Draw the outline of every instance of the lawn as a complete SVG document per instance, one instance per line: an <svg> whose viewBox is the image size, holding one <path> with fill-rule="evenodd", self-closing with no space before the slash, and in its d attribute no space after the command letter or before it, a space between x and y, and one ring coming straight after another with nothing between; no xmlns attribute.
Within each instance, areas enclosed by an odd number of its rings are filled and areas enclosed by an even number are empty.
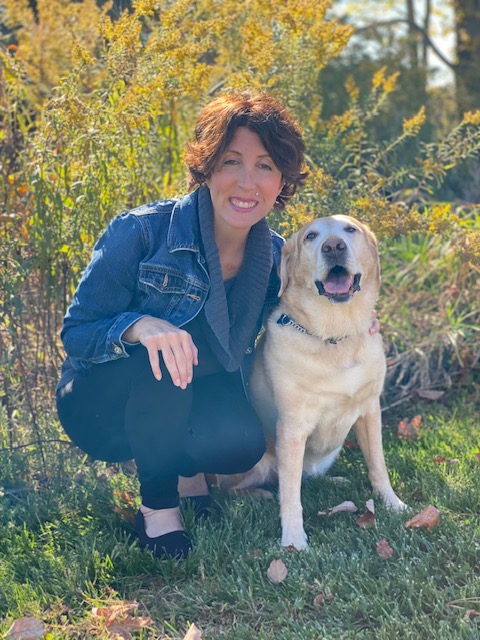
<svg viewBox="0 0 480 640"><path fill-rule="evenodd" d="M195 542L195 550L185 562L160 562L138 548L129 520L136 507L136 479L128 465L122 467L90 462L69 446L52 444L46 460L53 480L27 474L28 457L35 458L35 451L2 452L4 486L0 504L0 633L7 631L15 619L30 616L44 622L47 638L184 638L191 622L201 629L203 640L245 640L396 639L461 640L480 638L480 455L479 405L471 396L455 397L453 389L443 404L428 402L406 403L384 414L384 440L387 462L395 491L410 507L409 513L390 513L375 499L376 527L364 529L355 524L372 495L360 451L353 446L345 449L329 475L346 479L340 482L329 477L304 482L303 502L310 547L307 551L282 550L279 544L280 527L276 500L218 496L217 512L208 520L195 525L192 512L185 515ZM432 530L405 528L406 521L431 503L441 511L440 521ZM399 440L396 434L399 418L422 415L419 439ZM347 500L354 501L360 512L318 516L319 511ZM275 559L283 561L288 575L275 583L266 574ZM376 544L386 539L394 553L385 560L378 554Z"/></svg>

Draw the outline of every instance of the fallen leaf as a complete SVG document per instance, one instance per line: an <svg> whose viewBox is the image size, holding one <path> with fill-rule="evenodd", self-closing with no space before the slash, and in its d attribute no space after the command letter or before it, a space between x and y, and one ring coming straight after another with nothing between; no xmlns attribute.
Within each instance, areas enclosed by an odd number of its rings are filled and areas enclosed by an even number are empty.
<svg viewBox="0 0 480 640"><path fill-rule="evenodd" d="M427 528L428 530L432 530L438 524L441 512L437 508L432 505L429 505L405 524L405 527L418 528Z"/></svg>
<svg viewBox="0 0 480 640"><path fill-rule="evenodd" d="M329 594L325 594L321 593L323 594L318 594L313 600L313 604L315 608L320 609L322 608L325 603L330 601L333 599L333 595Z"/></svg>
<svg viewBox="0 0 480 640"><path fill-rule="evenodd" d="M120 516L120 517L128 522L133 525L135 521L135 512L129 509L123 509L115 505L113 509L114 513Z"/></svg>
<svg viewBox="0 0 480 640"><path fill-rule="evenodd" d="M107 607L96 607L92 608L91 613L92 617L101 620L108 629L111 638L130 640L132 631L137 631L142 628L153 625L153 620L149 617L132 616L138 607L138 602L131 602L129 603L117 603Z"/></svg>
<svg viewBox="0 0 480 640"><path fill-rule="evenodd" d="M447 464L451 465L455 465L460 463L460 459L456 458L452 458L448 460Z"/></svg>
<svg viewBox="0 0 480 640"><path fill-rule="evenodd" d="M199 628L194 624L191 624L183 640L201 640L201 632Z"/></svg>
<svg viewBox="0 0 480 640"><path fill-rule="evenodd" d="M116 498L117 498L119 502L127 505L133 508L135 508L136 504L136 501L134 497L130 492L119 490L114 490L114 494Z"/></svg>
<svg viewBox="0 0 480 640"><path fill-rule="evenodd" d="M42 637L46 631L46 626L42 621L34 617L26 617L15 620L10 628L4 637L13 640L35 640Z"/></svg>
<svg viewBox="0 0 480 640"><path fill-rule="evenodd" d="M359 446L356 440L352 440L348 439L346 440L345 440L343 445L345 448L352 449L359 449Z"/></svg>
<svg viewBox="0 0 480 640"><path fill-rule="evenodd" d="M445 393L444 391L438 390L420 389L418 390L417 391L417 395L421 398L431 400L433 401L437 400L442 397Z"/></svg>
<svg viewBox="0 0 480 640"><path fill-rule="evenodd" d="M473 620L475 618L480 616L480 612L476 610L472 609L468 609L465 614L465 618L469 620Z"/></svg>
<svg viewBox="0 0 480 640"><path fill-rule="evenodd" d="M376 525L374 501L370 499L366 503L367 511L363 514L356 520L356 524L360 527L365 529L370 528L374 528Z"/></svg>
<svg viewBox="0 0 480 640"><path fill-rule="evenodd" d="M337 513L344 512L354 512L359 511L357 507L353 502L349 501L345 501L332 508L327 509L323 511L319 511L316 515L325 515L329 516Z"/></svg>
<svg viewBox="0 0 480 640"><path fill-rule="evenodd" d="M394 552L387 540L383 539L376 542L376 549L377 553L381 559L385 560L393 556Z"/></svg>
<svg viewBox="0 0 480 640"><path fill-rule="evenodd" d="M420 426L422 418L419 414L412 419L413 420L404 419L399 422L397 429L397 437L401 439L414 440L419 438L420 432Z"/></svg>
<svg viewBox="0 0 480 640"><path fill-rule="evenodd" d="M475 454L475 458L480 461L480 452L479 452Z"/></svg>
<svg viewBox="0 0 480 640"><path fill-rule="evenodd" d="M438 455L432 459L432 462L438 464L445 463L446 461L445 457Z"/></svg>
<svg viewBox="0 0 480 640"><path fill-rule="evenodd" d="M281 559L276 559L271 562L269 567L267 571L267 577L274 583L280 583L284 581L288 574L288 570L284 563Z"/></svg>

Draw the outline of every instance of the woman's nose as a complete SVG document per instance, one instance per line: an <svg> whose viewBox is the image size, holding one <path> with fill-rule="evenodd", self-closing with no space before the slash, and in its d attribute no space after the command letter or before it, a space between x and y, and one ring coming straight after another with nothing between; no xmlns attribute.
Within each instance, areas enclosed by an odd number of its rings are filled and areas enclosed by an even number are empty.
<svg viewBox="0 0 480 640"><path fill-rule="evenodd" d="M254 169L247 167L243 167L240 175L238 180L239 186L241 186L244 190L249 191L255 189L255 178Z"/></svg>

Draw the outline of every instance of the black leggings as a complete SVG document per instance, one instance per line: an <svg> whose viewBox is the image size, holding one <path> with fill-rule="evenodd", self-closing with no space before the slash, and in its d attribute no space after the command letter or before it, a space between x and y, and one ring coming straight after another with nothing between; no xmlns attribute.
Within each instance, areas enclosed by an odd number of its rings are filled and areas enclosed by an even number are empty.
<svg viewBox="0 0 480 640"><path fill-rule="evenodd" d="M259 460L265 449L264 435L259 420L245 396L239 372L225 372L203 375L198 367L194 368L194 380L185 390L173 385L169 374L162 365L162 381L157 381L152 374L146 349L140 345L132 350L130 357L95 365L75 378L57 391L57 409L62 426L75 444L94 458L107 461L122 461L134 458L138 469L142 502L145 506L157 509L178 506L177 484L179 475L190 477L200 472L229 474L247 471Z"/></svg>

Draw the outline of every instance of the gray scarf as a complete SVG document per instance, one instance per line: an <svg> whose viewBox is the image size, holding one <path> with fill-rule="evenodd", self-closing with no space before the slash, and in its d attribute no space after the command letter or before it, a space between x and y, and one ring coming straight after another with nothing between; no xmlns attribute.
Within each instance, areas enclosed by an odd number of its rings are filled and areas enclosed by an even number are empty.
<svg viewBox="0 0 480 640"><path fill-rule="evenodd" d="M198 205L200 232L209 273L211 286L204 308L207 324L205 328L207 340L219 361L227 371L234 371L239 368L251 339L263 307L273 262L271 235L266 220L262 219L251 228L246 244L244 260L227 299L222 274L219 254L214 235L213 208L209 190L205 185L198 189Z"/></svg>

